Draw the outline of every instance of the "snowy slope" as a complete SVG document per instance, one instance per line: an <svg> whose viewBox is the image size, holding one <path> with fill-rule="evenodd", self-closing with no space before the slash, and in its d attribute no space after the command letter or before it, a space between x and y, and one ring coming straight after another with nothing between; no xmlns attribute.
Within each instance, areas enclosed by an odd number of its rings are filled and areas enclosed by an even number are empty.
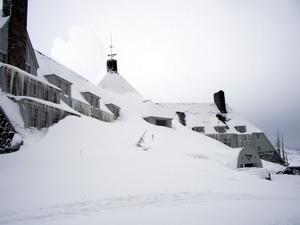
<svg viewBox="0 0 300 225"><path fill-rule="evenodd" d="M0 200L0 224L98 224L102 221L111 224L147 224L166 224L155 219L162 213L166 221L178 224L173 214L177 212L181 217L181 223L188 224L197 224L205 218L205 224L219 224L220 220L224 216L233 224L239 224L242 219L237 219L234 223L229 219L233 217L233 210L241 212L241 216L246 216L250 213L267 209L265 221L273 222L280 218L284 221L298 218L300 194L298 190L300 186L300 179L287 179L283 176L274 176L272 182L244 173L233 170L223 165L233 156L223 145L209 138L185 128L175 130L151 125L142 120L130 121L120 121L111 124L102 122L85 116L81 118L70 116L49 129L44 137L36 137L35 141L27 139L21 150L14 154L8 154L0 157ZM145 151L135 146L136 142L143 133L147 129L149 150ZM293 206L287 215L272 215L280 209L280 204L287 207ZM220 210L221 217L216 219L212 213L214 208ZM257 216L255 220L245 221L244 224L260 224ZM123 214L129 213L128 217L121 219ZM210 210L209 217L205 214L206 210Z"/></svg>

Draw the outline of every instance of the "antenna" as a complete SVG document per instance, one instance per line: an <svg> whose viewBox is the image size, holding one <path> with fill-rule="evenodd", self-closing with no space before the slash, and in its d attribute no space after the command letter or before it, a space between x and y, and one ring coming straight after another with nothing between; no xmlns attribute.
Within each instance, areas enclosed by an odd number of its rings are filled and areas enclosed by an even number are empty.
<svg viewBox="0 0 300 225"><path fill-rule="evenodd" d="M113 43L112 38L112 33L110 36L111 41L110 39L111 42L109 46L110 50L110 54L107 55L112 59L118 54L114 54L113 51L113 47L114 47L112 43Z"/></svg>

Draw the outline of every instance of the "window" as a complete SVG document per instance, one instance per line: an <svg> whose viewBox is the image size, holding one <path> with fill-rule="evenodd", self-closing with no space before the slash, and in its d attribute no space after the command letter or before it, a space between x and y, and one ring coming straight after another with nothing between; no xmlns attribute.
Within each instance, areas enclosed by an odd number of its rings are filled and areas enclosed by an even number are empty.
<svg viewBox="0 0 300 225"><path fill-rule="evenodd" d="M257 146L257 150L260 151L261 151L261 146Z"/></svg>
<svg viewBox="0 0 300 225"><path fill-rule="evenodd" d="M60 103L58 101L57 94L55 93L53 93L53 102L56 103Z"/></svg>
<svg viewBox="0 0 300 225"><path fill-rule="evenodd" d="M53 123L57 123L60 119L60 111L58 109L54 109L53 112Z"/></svg>
<svg viewBox="0 0 300 225"><path fill-rule="evenodd" d="M41 127L48 127L48 111L47 113L46 108L44 112L43 110L41 113Z"/></svg>
<svg viewBox="0 0 300 225"><path fill-rule="evenodd" d="M58 87L61 88L61 82L62 81L58 80Z"/></svg>
<svg viewBox="0 0 300 225"><path fill-rule="evenodd" d="M44 92L44 100L49 100L49 90L45 89Z"/></svg>
<svg viewBox="0 0 300 225"><path fill-rule="evenodd" d="M225 133L226 131L226 127L224 126L216 126L215 129L218 133Z"/></svg>
<svg viewBox="0 0 300 225"><path fill-rule="evenodd" d="M245 133L247 131L246 126L235 126L235 128L238 132L243 133Z"/></svg>
<svg viewBox="0 0 300 225"><path fill-rule="evenodd" d="M254 167L254 164L252 163L245 163L245 167L249 167L247 168L251 167Z"/></svg>
<svg viewBox="0 0 300 225"><path fill-rule="evenodd" d="M32 96L35 97L37 96L37 84L34 82L32 86Z"/></svg>
<svg viewBox="0 0 300 225"><path fill-rule="evenodd" d="M231 145L230 138L224 138L223 141L224 144L230 147L231 147Z"/></svg>
<svg viewBox="0 0 300 225"><path fill-rule="evenodd" d="M260 134L256 133L255 135L257 140L260 140Z"/></svg>
<svg viewBox="0 0 300 225"><path fill-rule="evenodd" d="M193 127L192 130L200 133L204 133L205 132L205 128L203 127Z"/></svg>
<svg viewBox="0 0 300 225"><path fill-rule="evenodd" d="M161 120L157 119L156 121L156 125L161 126L166 126L167 128L167 121L165 120Z"/></svg>
<svg viewBox="0 0 300 225"><path fill-rule="evenodd" d="M23 93L21 93L21 95L26 96L27 94L27 82L28 84L27 79L23 78L25 79L21 82L23 82L23 86L22 90L23 88Z"/></svg>
<svg viewBox="0 0 300 225"><path fill-rule="evenodd" d="M36 108L32 108L30 120L30 127L37 127L38 119L38 110Z"/></svg>

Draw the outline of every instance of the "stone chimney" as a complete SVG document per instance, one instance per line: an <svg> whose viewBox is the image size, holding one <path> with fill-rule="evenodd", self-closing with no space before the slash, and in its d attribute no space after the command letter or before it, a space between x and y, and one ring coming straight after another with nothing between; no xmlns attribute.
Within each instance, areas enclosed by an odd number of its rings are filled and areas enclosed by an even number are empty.
<svg viewBox="0 0 300 225"><path fill-rule="evenodd" d="M26 55L27 32L27 16L28 0L4 0L3 3L5 2L11 5L10 16L8 36L8 48L7 63L17 67L25 71Z"/></svg>
<svg viewBox="0 0 300 225"><path fill-rule="evenodd" d="M2 9L3 13L2 16L5 17L10 16L11 4L11 0L3 0L3 5Z"/></svg>
<svg viewBox="0 0 300 225"><path fill-rule="evenodd" d="M215 93L214 94L214 101L216 105L220 111L222 113L227 114L226 104L225 99L225 95L223 90L221 90Z"/></svg>

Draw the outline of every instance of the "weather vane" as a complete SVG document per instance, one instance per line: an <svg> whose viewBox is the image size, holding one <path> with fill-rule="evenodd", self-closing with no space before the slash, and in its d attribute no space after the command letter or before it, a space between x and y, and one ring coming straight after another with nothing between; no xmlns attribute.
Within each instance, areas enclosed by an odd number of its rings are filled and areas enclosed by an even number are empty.
<svg viewBox="0 0 300 225"><path fill-rule="evenodd" d="M111 44L109 46L110 50L110 54L107 55L112 59L118 54L113 53L113 47L114 47L112 43L112 34L111 37Z"/></svg>

